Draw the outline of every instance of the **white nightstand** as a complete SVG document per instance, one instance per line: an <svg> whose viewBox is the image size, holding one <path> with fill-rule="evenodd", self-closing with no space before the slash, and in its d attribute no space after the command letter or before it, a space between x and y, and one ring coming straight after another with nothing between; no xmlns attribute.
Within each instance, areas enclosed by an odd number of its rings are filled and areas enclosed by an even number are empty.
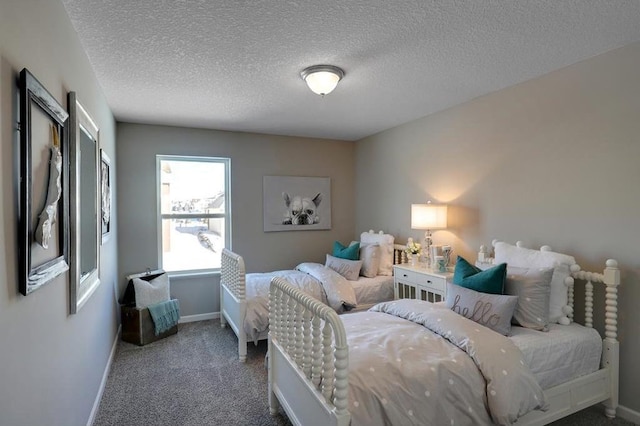
<svg viewBox="0 0 640 426"><path fill-rule="evenodd" d="M452 280L453 273L449 272L438 272L419 266L412 266L408 264L394 265L394 295L395 299L409 298L410 299L419 299L431 302L438 302L444 300L446 293L446 282Z"/></svg>

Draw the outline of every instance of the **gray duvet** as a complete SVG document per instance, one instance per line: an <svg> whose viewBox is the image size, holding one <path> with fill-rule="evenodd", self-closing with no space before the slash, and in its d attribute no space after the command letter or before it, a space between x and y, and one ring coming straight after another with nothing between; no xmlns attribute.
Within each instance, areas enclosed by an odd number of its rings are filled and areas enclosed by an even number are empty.
<svg viewBox="0 0 640 426"><path fill-rule="evenodd" d="M356 306L356 299L354 291L350 283L338 273L320 264L306 262L298 265L295 270L284 270L265 273L251 273L246 275L246 294L247 308L243 328L252 341L257 341L261 333L269 329L269 311L268 307L269 289L271 279L276 276L286 278L291 285L325 304L330 306L339 313Z"/></svg>
<svg viewBox="0 0 640 426"><path fill-rule="evenodd" d="M505 337L449 310L446 307L409 299L378 304L369 311L341 317L347 332L349 348L349 408L352 414L352 425L469 425L512 424L516 419L532 410L547 409L543 392L523 360L521 352Z"/></svg>

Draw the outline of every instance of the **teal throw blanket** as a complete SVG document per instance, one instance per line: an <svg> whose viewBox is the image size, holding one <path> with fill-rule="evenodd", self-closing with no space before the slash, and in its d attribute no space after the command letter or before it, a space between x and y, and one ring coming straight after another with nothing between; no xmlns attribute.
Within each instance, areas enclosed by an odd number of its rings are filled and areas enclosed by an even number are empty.
<svg viewBox="0 0 640 426"><path fill-rule="evenodd" d="M168 330L177 324L180 317L179 303L177 299L173 299L168 301L148 306L150 315L154 323L156 336Z"/></svg>

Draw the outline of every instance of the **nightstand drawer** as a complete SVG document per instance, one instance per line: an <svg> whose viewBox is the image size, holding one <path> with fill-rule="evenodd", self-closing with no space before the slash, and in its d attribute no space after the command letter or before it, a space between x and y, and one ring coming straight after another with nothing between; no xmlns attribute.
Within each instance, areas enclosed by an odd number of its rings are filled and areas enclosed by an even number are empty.
<svg viewBox="0 0 640 426"><path fill-rule="evenodd" d="M445 295L446 287L446 280L444 277L428 276L423 276L423 281L420 285L431 290L435 292L439 292Z"/></svg>
<svg viewBox="0 0 640 426"><path fill-rule="evenodd" d="M410 284L420 284L424 283L425 279L425 274L409 270L401 269L397 269L396 272L398 274L396 277L397 280Z"/></svg>

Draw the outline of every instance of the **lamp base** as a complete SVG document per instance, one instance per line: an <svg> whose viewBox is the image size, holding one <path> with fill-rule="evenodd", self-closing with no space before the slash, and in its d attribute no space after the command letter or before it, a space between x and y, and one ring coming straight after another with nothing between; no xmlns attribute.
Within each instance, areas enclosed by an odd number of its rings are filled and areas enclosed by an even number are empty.
<svg viewBox="0 0 640 426"><path fill-rule="evenodd" d="M433 258L431 253L432 239L432 235L430 230L425 231L424 241L423 252L425 260L426 266L429 268L433 268L432 262Z"/></svg>

